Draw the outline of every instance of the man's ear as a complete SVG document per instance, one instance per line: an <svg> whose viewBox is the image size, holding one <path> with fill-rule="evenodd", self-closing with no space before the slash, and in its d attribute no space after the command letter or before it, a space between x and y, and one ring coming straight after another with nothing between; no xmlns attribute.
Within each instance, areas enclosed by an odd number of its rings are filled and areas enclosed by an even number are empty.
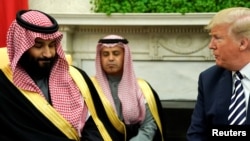
<svg viewBox="0 0 250 141"><path fill-rule="evenodd" d="M247 48L248 47L250 47L249 44L250 46L249 40L246 38L242 38L240 42L240 50L243 50Z"/></svg>

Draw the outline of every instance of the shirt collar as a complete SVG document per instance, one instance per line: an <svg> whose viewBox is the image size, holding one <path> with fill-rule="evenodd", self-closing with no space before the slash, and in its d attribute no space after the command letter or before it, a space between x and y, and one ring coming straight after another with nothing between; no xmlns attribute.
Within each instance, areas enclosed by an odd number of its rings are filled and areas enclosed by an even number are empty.
<svg viewBox="0 0 250 141"><path fill-rule="evenodd" d="M246 78L250 80L250 63L249 63L243 67L240 71L240 72L244 78Z"/></svg>

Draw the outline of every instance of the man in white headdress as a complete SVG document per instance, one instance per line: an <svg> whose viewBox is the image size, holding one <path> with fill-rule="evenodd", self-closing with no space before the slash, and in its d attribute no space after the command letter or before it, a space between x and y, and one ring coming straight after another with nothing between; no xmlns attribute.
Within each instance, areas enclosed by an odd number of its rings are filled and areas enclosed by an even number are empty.
<svg viewBox="0 0 250 141"><path fill-rule="evenodd" d="M92 79L104 106L110 122L112 123L113 127L105 126L110 133L113 140L147 141L158 140L165 140L162 133L163 129L162 122L163 119L162 114L162 109L159 98L157 94L149 84L145 81L141 79L137 79L134 72L133 67L131 54L128 45L128 41L124 38L118 35L109 35L99 40L96 50L96 75Z"/></svg>

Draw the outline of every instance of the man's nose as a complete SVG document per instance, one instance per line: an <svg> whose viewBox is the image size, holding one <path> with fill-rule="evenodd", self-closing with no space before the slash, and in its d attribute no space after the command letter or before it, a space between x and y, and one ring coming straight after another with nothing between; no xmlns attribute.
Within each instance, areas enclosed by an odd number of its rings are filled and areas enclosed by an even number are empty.
<svg viewBox="0 0 250 141"><path fill-rule="evenodd" d="M51 50L49 46L45 46L43 49L43 56L48 58L52 57L52 55Z"/></svg>

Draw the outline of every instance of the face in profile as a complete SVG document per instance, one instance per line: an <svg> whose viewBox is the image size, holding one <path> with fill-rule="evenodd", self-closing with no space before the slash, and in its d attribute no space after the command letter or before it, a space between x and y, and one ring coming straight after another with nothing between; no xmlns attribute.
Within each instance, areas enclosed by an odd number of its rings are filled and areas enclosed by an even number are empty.
<svg viewBox="0 0 250 141"><path fill-rule="evenodd" d="M54 40L44 40L40 38L37 38L33 47L32 47L24 53L20 60L20 63L23 68L31 75L38 77L40 76L49 75L51 69L53 65L56 58L56 41Z"/></svg>
<svg viewBox="0 0 250 141"><path fill-rule="evenodd" d="M116 46L112 47L103 47L101 50L100 54L101 58L101 62L102 68L106 74L110 75L114 75L119 76L117 75L122 75L123 71L124 53L124 48L123 48L119 46Z"/></svg>
<svg viewBox="0 0 250 141"><path fill-rule="evenodd" d="M217 65L225 68L231 69L232 66L234 66L234 64L238 64L238 62L237 58L240 58L237 56L240 56L240 41L236 40L232 34L230 34L229 29L230 29L230 25L226 24L221 24L223 25L218 25L212 28L210 33L211 39L209 46L209 47L212 51L215 58L215 61Z"/></svg>

